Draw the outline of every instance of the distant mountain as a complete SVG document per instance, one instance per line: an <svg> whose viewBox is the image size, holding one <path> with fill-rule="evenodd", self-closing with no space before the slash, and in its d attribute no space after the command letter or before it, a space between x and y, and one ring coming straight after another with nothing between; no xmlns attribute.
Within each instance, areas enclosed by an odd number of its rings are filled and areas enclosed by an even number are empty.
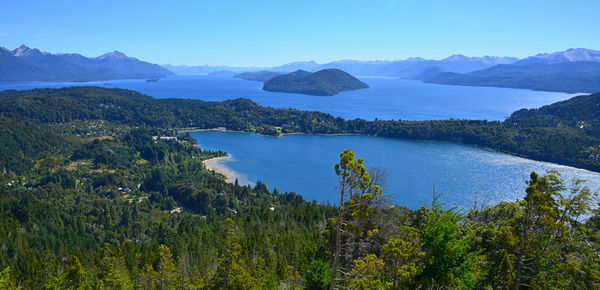
<svg viewBox="0 0 600 290"><path fill-rule="evenodd" d="M445 58L437 60L413 57L402 60L374 60L370 61L352 60L339 60L326 63L318 63L314 61L305 61L293 62L273 67L242 67L220 66L184 66L162 65L166 68L179 74L207 74L214 71L225 70L241 73L246 72L255 72L265 70L287 73L299 70L312 71L327 69L338 69L357 76L382 76L409 79L420 79L433 76L432 68L437 67L442 72L463 74L486 69L500 64L522 64L545 63L550 64L566 62L587 61L600 62L600 51L579 48L553 53L544 53L529 57L521 60L515 57L484 56L480 57L471 57L459 54L455 54Z"/></svg>
<svg viewBox="0 0 600 290"><path fill-rule="evenodd" d="M305 94L312 95L334 95L342 91L355 90L368 88L368 85L345 72L337 69L326 69L311 73L301 70L272 78L264 83L263 90L270 91Z"/></svg>
<svg viewBox="0 0 600 290"><path fill-rule="evenodd" d="M270 70L274 71L289 72L300 70L311 71L316 71L320 69L322 65L319 64L313 61L307 61L305 62L294 62L271 68Z"/></svg>
<svg viewBox="0 0 600 290"><path fill-rule="evenodd" d="M313 71L331 68L342 70L354 75L367 76L384 76L404 78L413 78L433 67L439 67L442 71L462 73L488 68L494 65L512 63L518 60L518 58L508 57L494 57L490 56L478 57L469 57L461 55L453 55L447 58L439 60L429 60L417 57L403 60L389 61L369 61L343 60L331 62L323 64L318 64L313 61L305 62L295 62L273 68L271 70L287 72L294 71L300 69Z"/></svg>
<svg viewBox="0 0 600 290"><path fill-rule="evenodd" d="M236 72L228 70L218 70L216 71L215 71L208 73L208 75L213 76L233 76L237 74Z"/></svg>
<svg viewBox="0 0 600 290"><path fill-rule="evenodd" d="M38 49L23 45L11 51L0 49L0 81L84 81L139 78L159 78L174 74L158 65L141 61L116 51L94 58L90 58L77 54L55 54L43 52Z"/></svg>
<svg viewBox="0 0 600 290"><path fill-rule="evenodd" d="M212 72L217 71L223 70L232 71L237 73L251 71L265 70L267 68L261 67L244 67L222 66L211 66L207 65L199 66L177 65L165 64L161 66L168 70L178 74L199 75L206 75Z"/></svg>
<svg viewBox="0 0 600 290"><path fill-rule="evenodd" d="M600 51L581 48L574 49L569 49L565 51L556 52L552 53L544 53L529 57L519 61L515 64L532 64L537 63L552 64L568 62L576 62L583 61L600 62Z"/></svg>
<svg viewBox="0 0 600 290"><path fill-rule="evenodd" d="M436 66L434 66L413 77L409 78L415 80L425 80L437 75L443 72L444 71L440 68Z"/></svg>
<svg viewBox="0 0 600 290"><path fill-rule="evenodd" d="M234 78L239 78L247 80L264 82L268 80L281 75L285 73L279 72L265 70L261 70L263 71L251 72L246 72L235 75Z"/></svg>
<svg viewBox="0 0 600 290"><path fill-rule="evenodd" d="M595 62L584 61L580 62L567 62L552 64L544 64L538 63L534 64L512 65L499 65L483 70L462 74L444 72L428 78L423 81L427 82L443 84L473 86L485 86L519 88L538 90L550 91L591 93L600 91L600 62Z"/></svg>
<svg viewBox="0 0 600 290"><path fill-rule="evenodd" d="M21 80L40 80L40 76L47 75L51 73L50 71L42 67L32 64L26 62L21 59L16 57L9 51L4 49L0 49L0 81Z"/></svg>
<svg viewBox="0 0 600 290"><path fill-rule="evenodd" d="M483 69L499 64L507 64L512 63L518 60L517 58L505 57L494 57L490 56L478 57L469 57L456 54L440 60L435 60L413 59L409 62L399 62L392 64L385 68L384 73L388 73L401 78L410 78L419 75L433 67L437 67L441 70L445 72L465 73Z"/></svg>

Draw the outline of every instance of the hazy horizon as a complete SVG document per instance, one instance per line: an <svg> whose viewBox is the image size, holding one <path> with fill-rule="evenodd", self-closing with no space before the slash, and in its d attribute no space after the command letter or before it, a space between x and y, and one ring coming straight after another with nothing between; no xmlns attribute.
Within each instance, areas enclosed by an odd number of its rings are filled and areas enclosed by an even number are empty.
<svg viewBox="0 0 600 290"><path fill-rule="evenodd" d="M225 3L181 1L176 5L169 3L148 3L144 1L107 1L101 4L62 0L57 1L29 1L26 10L20 2L6 2L0 12L0 45L12 49L22 44L53 53L79 53L85 56L94 57L115 50L151 63L198 66L270 67L298 61L313 61L323 63L339 60L400 60L412 57L422 57L428 59L442 59L454 54L470 56L506 56L522 58L543 52L562 51L571 48L600 49L600 39L594 36L600 20L595 14L600 8L600 2L585 0L549 4L545 1L511 1L495 2L469 1L422 1L418 2L398 1L304 1L296 3L269 0L249 3L244 1L229 1Z"/></svg>

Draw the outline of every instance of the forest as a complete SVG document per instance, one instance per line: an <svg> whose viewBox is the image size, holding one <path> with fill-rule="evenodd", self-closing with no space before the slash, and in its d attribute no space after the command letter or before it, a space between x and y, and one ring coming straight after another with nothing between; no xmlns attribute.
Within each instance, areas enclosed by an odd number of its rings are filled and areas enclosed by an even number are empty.
<svg viewBox="0 0 600 290"><path fill-rule="evenodd" d="M0 91L0 116L23 119L46 124L53 124L80 121L104 120L127 126L144 126L173 129L207 129L223 127L229 130L251 132L269 135L278 135L284 133L301 133L324 134L349 133L409 139L441 140L470 144L541 161L546 161L600 172L600 109L600 93L579 96L537 109L516 111L505 122L474 120L450 120L428 121L379 120L369 121L360 119L346 120L323 113L290 109L277 109L260 106L249 99L238 99L221 102L209 102L185 99L155 99L130 90L91 87L70 87L59 89L38 89L23 91Z"/></svg>
<svg viewBox="0 0 600 290"><path fill-rule="evenodd" d="M362 159L349 149L340 153L339 163L330 165L339 178L339 203L321 204L303 199L300 193L282 192L258 181L254 187L225 182L225 177L206 169L202 161L225 153L202 150L187 133L175 135L180 127L223 127L264 133L269 127L276 134L289 130L316 132L331 130L357 130L382 126L377 135L405 132L429 138L454 138L437 129L443 124L480 135L488 130L533 130L560 122L557 128L581 138L596 138L596 132L575 120L568 121L568 103L512 115L510 125L497 122L471 121L428 122L341 120L322 113L265 108L243 99L217 103L182 100L155 100L131 91L88 88L2 92L0 134L0 289L415 289L503 289L548 288L593 289L600 287L600 216L597 193L590 191L584 180L563 180L558 172L533 173L523 186L522 199L481 208L462 209L443 206L444 196L433 194L431 203L415 210L386 202L386 195L379 186L385 177L375 168L366 168ZM543 124L533 123L532 118L547 119ZM177 136L177 139L163 139L159 136ZM585 124L596 122L592 115Z"/></svg>

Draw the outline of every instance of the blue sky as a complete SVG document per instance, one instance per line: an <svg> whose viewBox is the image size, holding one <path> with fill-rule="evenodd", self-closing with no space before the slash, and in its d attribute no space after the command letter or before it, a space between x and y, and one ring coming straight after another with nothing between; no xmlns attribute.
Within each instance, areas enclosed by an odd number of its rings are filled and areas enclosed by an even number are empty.
<svg viewBox="0 0 600 290"><path fill-rule="evenodd" d="M33 1L4 1L0 6L0 45L12 49L22 44L52 52L77 52L87 56L96 56L109 51L118 50L141 59L157 63L200 65L275 65L293 61L313 60L323 62L340 59L379 60L402 59L413 56L438 59L456 53L472 56L492 55L525 57L540 52L552 52L574 47L600 49L600 0L543 1L531 0L426 1L358 0L304 0L244 1L222 0L200 1L142 1L132 0L110 1Z"/></svg>

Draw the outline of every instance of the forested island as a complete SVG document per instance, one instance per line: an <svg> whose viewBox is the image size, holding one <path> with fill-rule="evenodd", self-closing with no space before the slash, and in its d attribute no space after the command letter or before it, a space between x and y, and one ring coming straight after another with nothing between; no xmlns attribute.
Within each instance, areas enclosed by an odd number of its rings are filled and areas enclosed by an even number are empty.
<svg viewBox="0 0 600 290"><path fill-rule="evenodd" d="M0 122L0 289L324 289L341 287L355 289L458 288L462 289L544 287L593 289L600 286L600 211L593 207L595 195L580 182L572 186L565 185L556 172L545 175L532 174L524 189L523 200L464 211L443 207L443 196L434 196L430 205L415 210L385 203L385 194L378 185L384 182L381 172L364 167L362 160L349 149L342 152L335 170L339 177L341 207L306 201L297 193L282 193L259 182L253 187L224 182L225 177L206 169L201 161L226 154L201 150L189 135L176 133L171 127L204 123L208 126L228 124L243 129L247 122L280 122L279 118L308 122L297 127L317 132L326 128L316 126L332 116L318 113L257 107L258 111L248 109L257 105L246 100L213 103L185 100L155 100L135 92L116 89L109 90L92 87L3 92ZM521 111L520 115L543 116L554 112L542 109L534 112ZM266 124L253 129L266 130L275 126ZM551 125L556 120L546 118Z"/></svg>
<svg viewBox="0 0 600 290"><path fill-rule="evenodd" d="M356 90L368 88L368 85L349 74L338 69L325 69L312 73L300 70L290 73L274 77L269 79L264 82L263 90L269 91L315 95L320 95L331 96L343 91Z"/></svg>

